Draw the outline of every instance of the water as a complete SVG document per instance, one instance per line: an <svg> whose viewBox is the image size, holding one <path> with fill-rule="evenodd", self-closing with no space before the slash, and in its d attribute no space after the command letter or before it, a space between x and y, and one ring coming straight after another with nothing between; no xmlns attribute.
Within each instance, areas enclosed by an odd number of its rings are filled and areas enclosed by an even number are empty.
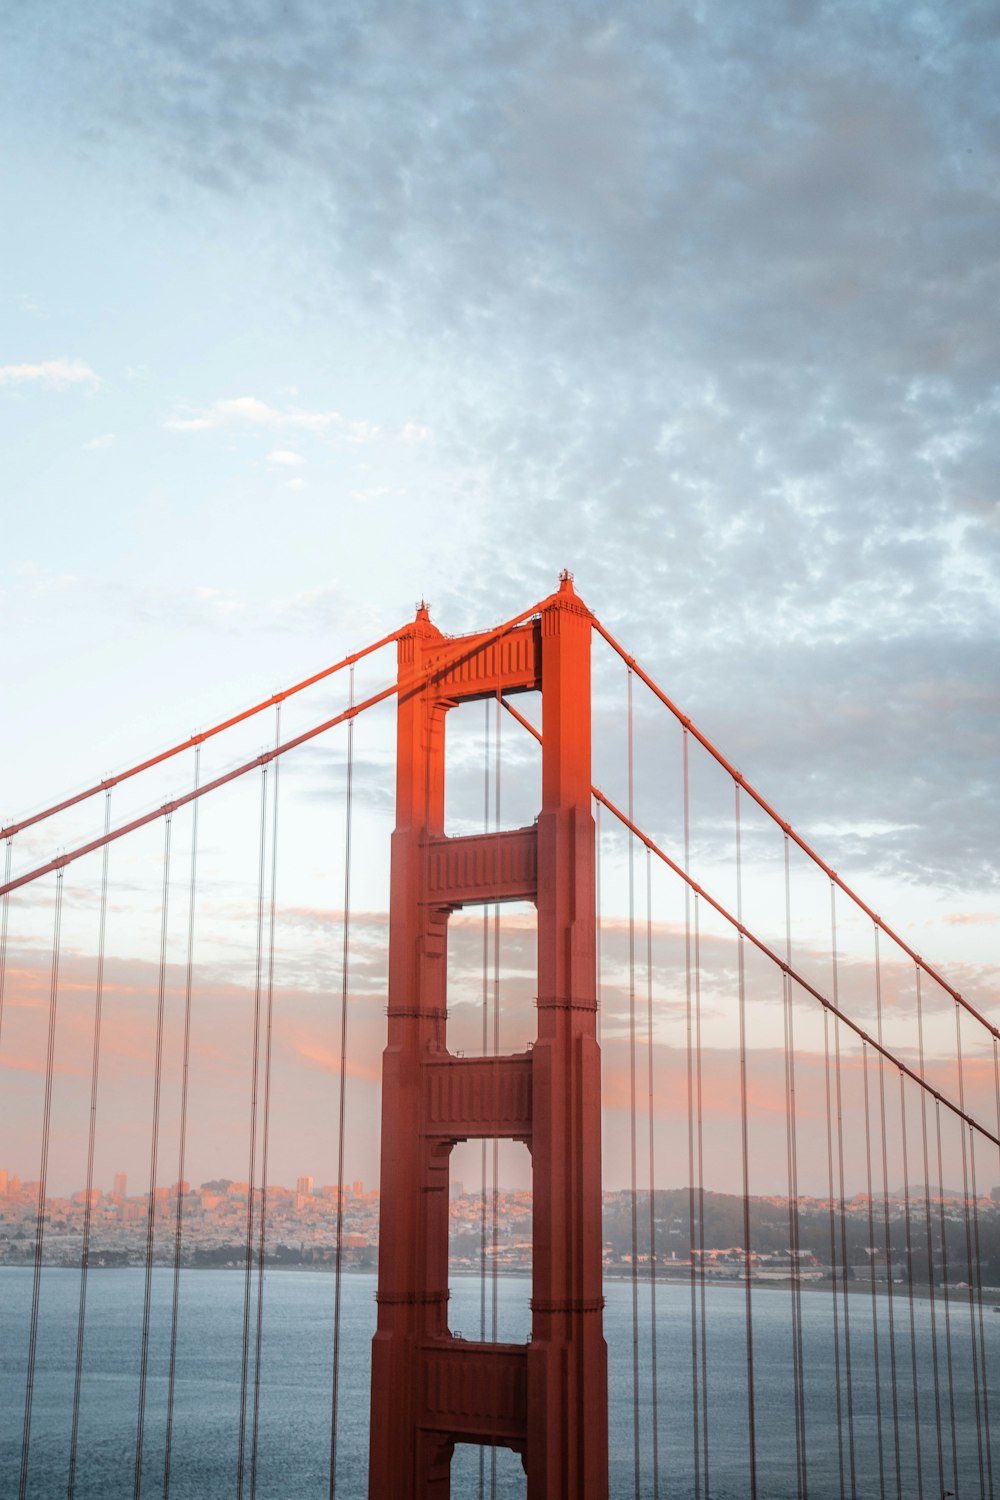
<svg viewBox="0 0 1000 1500"><path fill-rule="evenodd" d="M256 1494L263 1500L326 1500L329 1475L333 1278L311 1272L273 1271L267 1273ZM952 1302L950 1387L941 1302L937 1304L940 1401L942 1405L944 1485L939 1476L930 1303L917 1299L914 1312L919 1428L914 1419L914 1382L908 1302L897 1295L894 1310L899 1445L894 1438L887 1300L877 1301L884 1494L902 1496L939 1496L945 1487L970 1498L991 1493L988 1471L980 1482L969 1309L962 1301ZM240 1271L190 1271L182 1276L170 1493L177 1500L203 1500L236 1494L244 1278ZM90 1273L76 1494L80 1500L129 1500L133 1493L144 1272L114 1269ZM28 1493L35 1500L66 1496L80 1273L53 1268L43 1273ZM718 1500L736 1500L749 1494L744 1295L740 1287L707 1287L710 1494ZM772 1500L797 1496L789 1293L778 1288L754 1290L758 1494ZM660 1497L694 1496L690 1291L675 1283L657 1287ZM344 1276L337 1492L345 1500L363 1500L367 1471L369 1348L375 1318L374 1275ZM841 1495L831 1295L818 1290L802 1296L809 1493L813 1500ZM3 1267L0 1280L0 1497L18 1494L31 1271ZM611 1402L611 1493L615 1500L635 1497L630 1283L612 1281L606 1286ZM861 1294L850 1301L857 1496L880 1495L871 1303ZM162 1494L171 1273L154 1271L142 1494ZM643 1385L640 1413L640 1496L653 1498L648 1288L640 1288ZM505 1277L499 1281L499 1337L523 1338L530 1287L527 1278ZM460 1445L452 1465L454 1500L479 1496L479 1450ZM479 1282L461 1277L453 1284L452 1327L476 1329L479 1321ZM498 1454L497 1500L512 1500L526 1491L518 1459L503 1451ZM1000 1318L987 1307L984 1328L991 1395L1000 1391ZM950 1398L954 1400L957 1465L952 1456ZM1000 1429L1000 1396L995 1396L995 1426Z"/></svg>

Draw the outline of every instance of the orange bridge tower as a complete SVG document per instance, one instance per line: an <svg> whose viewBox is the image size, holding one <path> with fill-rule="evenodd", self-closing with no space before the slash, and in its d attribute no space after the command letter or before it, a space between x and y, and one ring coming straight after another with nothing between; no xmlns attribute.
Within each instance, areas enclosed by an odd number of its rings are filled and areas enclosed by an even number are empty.
<svg viewBox="0 0 1000 1500"><path fill-rule="evenodd" d="M397 813L392 852L387 1045L383 1057L380 1253L377 1330L373 1342L369 1500L449 1500L451 1456L456 1442L508 1446L523 1457L529 1500L606 1500L608 1492L607 1359L603 1332L599 1049L596 1036L595 837L591 810L590 615L565 572L558 588L525 623L479 635L448 639L431 623L425 606L398 642ZM533 1190L532 1335L527 1345L465 1342L448 1328L449 1156L454 1144L471 1138L508 1138L526 1142L531 1154ZM447 1047L446 949L449 914L466 905L530 899L537 905L537 1038L530 1050L496 1059L452 1056ZM445 730L447 711L458 703L540 689L543 715L542 806L534 826L453 839L444 835Z"/></svg>

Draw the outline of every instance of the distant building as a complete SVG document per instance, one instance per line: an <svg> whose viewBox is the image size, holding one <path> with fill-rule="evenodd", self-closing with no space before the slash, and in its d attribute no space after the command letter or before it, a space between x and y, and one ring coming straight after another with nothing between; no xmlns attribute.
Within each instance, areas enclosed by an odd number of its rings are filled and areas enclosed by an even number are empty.
<svg viewBox="0 0 1000 1500"><path fill-rule="evenodd" d="M314 1176L299 1176L296 1180L296 1194L299 1196L309 1196L313 1194L314 1190Z"/></svg>
<svg viewBox="0 0 1000 1500"><path fill-rule="evenodd" d="M127 1198L128 1190L128 1177L126 1172L119 1171L114 1174L113 1181L113 1196L120 1198Z"/></svg>

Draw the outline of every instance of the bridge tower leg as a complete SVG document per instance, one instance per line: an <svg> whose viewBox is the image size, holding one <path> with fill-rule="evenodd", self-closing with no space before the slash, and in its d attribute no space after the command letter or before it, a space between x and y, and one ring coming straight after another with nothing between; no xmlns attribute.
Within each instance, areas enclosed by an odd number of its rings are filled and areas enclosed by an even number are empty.
<svg viewBox="0 0 1000 1500"><path fill-rule="evenodd" d="M424 606L399 642L397 821L392 843L388 1026L383 1068L380 1252L377 1331L373 1340L369 1500L450 1500L450 1458L456 1441L509 1446L523 1456L529 1500L608 1500L607 1361L603 1333L599 1050L596 1037L595 859L590 760L590 617L567 574L534 619L504 632L447 639L432 625ZM452 1337L447 1321L449 1156L457 1140L498 1137L524 1141L531 1151L533 1186L532 1340L528 1346L466 1342ZM447 1050L446 944L448 915L465 904L531 899L538 910L538 1035L531 1050L495 1059L454 1057ZM459 702L540 689L543 715L542 808L534 826L487 835L449 838L444 835L444 739L446 712Z"/></svg>

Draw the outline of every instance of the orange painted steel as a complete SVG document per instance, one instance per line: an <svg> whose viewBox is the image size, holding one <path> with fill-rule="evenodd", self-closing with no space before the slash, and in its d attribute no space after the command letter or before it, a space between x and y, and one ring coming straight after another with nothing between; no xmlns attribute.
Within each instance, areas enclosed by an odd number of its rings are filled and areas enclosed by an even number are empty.
<svg viewBox="0 0 1000 1500"><path fill-rule="evenodd" d="M595 617L594 628L622 660L744 791L854 904L924 972L996 1038L1000 1041L1000 1031L952 986L947 980L908 945L822 858L811 846L771 805L682 711Z"/></svg>
<svg viewBox="0 0 1000 1500"><path fill-rule="evenodd" d="M378 641L239 713L164 750L61 801L0 829L0 841L12 838L21 831L79 804L103 791L107 792L122 783L218 735L341 671L396 640L399 632L393 631Z"/></svg>
<svg viewBox="0 0 1000 1500"><path fill-rule="evenodd" d="M565 574L558 592L534 608L534 618L486 635L449 639L436 630L424 607L398 641L397 820L392 843L387 1044L383 1058L381 1202L378 1326L373 1342L369 1500L448 1500L451 1457L457 1441L511 1447L523 1457L529 1500L607 1500L607 1370L601 1273L600 1061L596 1035L595 851L590 762L590 650L592 618ZM532 1333L529 1345L466 1343L448 1328L448 1200L450 1152L457 1141L484 1137L522 1140L531 1151L534 1211ZM493 1060L454 1057L448 1052L446 957L449 914L465 904L532 898L538 910L538 1036L530 1051ZM445 838L444 829L446 712L459 702L540 689L543 707L542 808L533 827L471 838Z"/></svg>
<svg viewBox="0 0 1000 1500"><path fill-rule="evenodd" d="M592 796L652 853L688 886L692 893L709 905L734 929L828 1012L926 1093L992 1144L1000 1147L1000 1138L937 1090L921 1075L865 1030L835 1003L812 984L697 882L622 810L596 786L591 787ZM503 708L542 745L542 736L531 723L504 699Z"/></svg>

